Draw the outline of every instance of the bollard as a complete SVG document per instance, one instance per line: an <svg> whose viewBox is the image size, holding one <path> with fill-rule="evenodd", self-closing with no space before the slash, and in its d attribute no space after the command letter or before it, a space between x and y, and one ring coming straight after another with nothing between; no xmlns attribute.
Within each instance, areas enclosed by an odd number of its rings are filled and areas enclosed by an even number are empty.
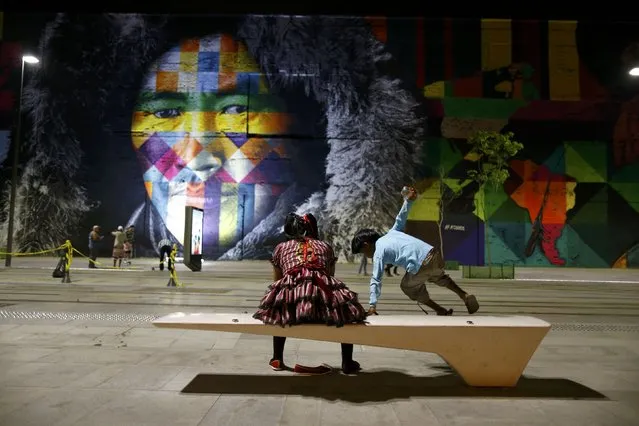
<svg viewBox="0 0 639 426"><path fill-rule="evenodd" d="M171 252L168 259L168 268L170 275L169 280L166 287L178 287L179 285L177 281L177 275L175 271L175 257L177 253L177 246L178 245L174 244Z"/></svg>
<svg viewBox="0 0 639 426"><path fill-rule="evenodd" d="M65 271L64 275L62 279L62 283L71 283L70 274L70 269L72 261L73 253L73 248L71 244L70 240L66 240L65 244L66 248L65 261L66 259L65 267Z"/></svg>
<svg viewBox="0 0 639 426"><path fill-rule="evenodd" d="M177 284L172 275L171 275L167 284L167 287L177 287Z"/></svg>

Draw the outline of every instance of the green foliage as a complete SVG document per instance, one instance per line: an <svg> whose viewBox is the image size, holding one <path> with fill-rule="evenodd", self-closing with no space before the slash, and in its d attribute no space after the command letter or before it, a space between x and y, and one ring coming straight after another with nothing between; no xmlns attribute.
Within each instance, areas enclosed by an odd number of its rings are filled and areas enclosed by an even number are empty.
<svg viewBox="0 0 639 426"><path fill-rule="evenodd" d="M472 180L478 183L481 191L483 185L487 184L495 188L500 187L509 178L508 162L513 157L523 148L524 145L514 140L514 134L510 132L504 134L492 131L478 131L468 138L468 142L471 147L470 155L474 154L477 157L476 168L467 170L467 176ZM492 261L489 241L487 237L485 240L488 264L492 266ZM484 205L482 206L485 214L486 210L484 197ZM488 217L484 219L488 224Z"/></svg>
<svg viewBox="0 0 639 426"><path fill-rule="evenodd" d="M482 186L486 184L494 187L498 187L504 183L509 177L508 166L508 161L518 153L524 145L514 140L514 134L510 132L504 134L492 131L477 131L467 140L472 148L470 152L478 156L477 167L467 171L468 177Z"/></svg>

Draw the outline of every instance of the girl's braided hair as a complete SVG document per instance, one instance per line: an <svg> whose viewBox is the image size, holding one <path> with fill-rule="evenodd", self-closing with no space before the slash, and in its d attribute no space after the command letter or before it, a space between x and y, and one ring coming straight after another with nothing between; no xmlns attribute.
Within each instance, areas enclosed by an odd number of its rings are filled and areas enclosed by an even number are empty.
<svg viewBox="0 0 639 426"><path fill-rule="evenodd" d="M289 213L286 218L284 228L285 234L290 238L298 239L304 237L317 239L319 236L317 221L315 217L311 214L307 214L300 216L294 213Z"/></svg>

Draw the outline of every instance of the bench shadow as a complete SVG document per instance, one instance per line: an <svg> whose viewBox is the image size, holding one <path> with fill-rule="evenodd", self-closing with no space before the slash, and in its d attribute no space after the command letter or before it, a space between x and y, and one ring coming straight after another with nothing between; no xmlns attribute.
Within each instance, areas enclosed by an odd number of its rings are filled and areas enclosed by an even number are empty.
<svg viewBox="0 0 639 426"><path fill-rule="evenodd" d="M362 372L356 376L347 376L336 373L322 376L272 375L199 374L180 392L190 394L282 395L291 395L320 398L331 401L340 400L356 403L379 402L416 397L465 397L488 398L519 398L597 400L608 400L606 396L590 388L571 380L559 378L535 378L523 376L515 388L476 388L467 386L456 374L444 374L436 376L412 376L399 371L383 370L381 371Z"/></svg>

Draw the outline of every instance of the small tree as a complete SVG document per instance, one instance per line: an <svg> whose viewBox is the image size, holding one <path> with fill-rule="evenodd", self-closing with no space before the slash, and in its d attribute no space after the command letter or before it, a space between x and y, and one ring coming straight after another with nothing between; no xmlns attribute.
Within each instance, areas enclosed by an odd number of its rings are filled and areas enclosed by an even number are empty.
<svg viewBox="0 0 639 426"><path fill-rule="evenodd" d="M439 185L439 195L438 204L439 214L437 224L438 222L438 230L440 245L440 253L445 260L444 250L443 231L442 229L447 206L460 195L462 191L460 187L452 188L444 184L447 176L446 170L441 165L438 169Z"/></svg>
<svg viewBox="0 0 639 426"><path fill-rule="evenodd" d="M523 148L523 144L516 141L512 132L502 133L491 131L477 131L468 138L468 142L471 147L471 153L475 154L477 158L476 167L467 170L467 176L472 180L478 183L481 192L486 184L494 189L499 188L509 178L508 161L518 153ZM485 244L489 267L492 263L489 240L485 237ZM482 204L483 214L486 226L488 229L488 218L486 214L486 198L484 195Z"/></svg>

